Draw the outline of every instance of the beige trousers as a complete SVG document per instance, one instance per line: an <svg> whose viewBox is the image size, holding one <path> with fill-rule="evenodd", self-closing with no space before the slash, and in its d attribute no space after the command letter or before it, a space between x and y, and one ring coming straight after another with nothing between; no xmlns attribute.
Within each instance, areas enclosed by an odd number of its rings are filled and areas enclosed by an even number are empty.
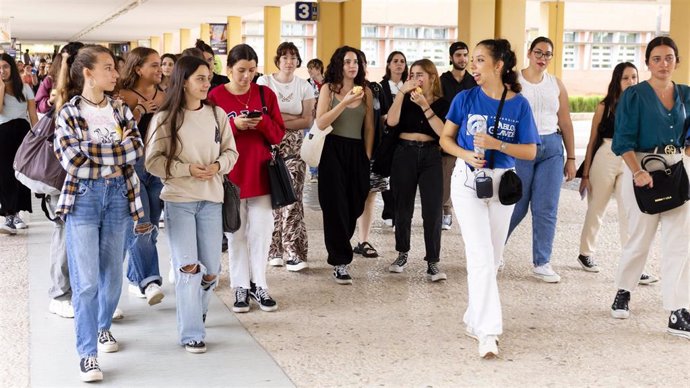
<svg viewBox="0 0 690 388"><path fill-rule="evenodd" d="M616 278L617 288L629 291L633 291L637 285L659 225L661 223L662 255L660 260L661 268L661 281L663 305L664 309L671 311L690 307L690 273L688 261L689 245L688 238L690 230L690 202L669 211L653 215L645 214L640 211L634 196L632 174L627 167L623 175L623 199L628 217L628 226L629 239L624 247ZM682 159L680 154L665 156L670 165ZM690 170L690 162L687 157L683 157L686 170ZM640 161L645 154L637 153L637 157Z"/></svg>
<svg viewBox="0 0 690 388"><path fill-rule="evenodd" d="M587 194L588 206L582 231L579 251L582 256L593 256L596 247L598 235L607 206L613 193L617 201L619 233L621 247L625 246L628 237L627 228L627 216L622 197L622 182L623 172L627 168L622 158L614 154L611 148L611 139L603 139L603 142L593 158L589 174L589 179L591 188Z"/></svg>

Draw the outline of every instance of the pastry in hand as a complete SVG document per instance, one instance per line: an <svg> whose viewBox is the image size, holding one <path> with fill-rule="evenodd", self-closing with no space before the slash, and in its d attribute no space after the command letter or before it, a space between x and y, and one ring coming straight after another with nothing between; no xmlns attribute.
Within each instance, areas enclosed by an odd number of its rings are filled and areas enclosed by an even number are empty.
<svg viewBox="0 0 690 388"><path fill-rule="evenodd" d="M418 86L419 87L416 87L414 91L416 92L414 93L420 94L424 93L423 92L422 88Z"/></svg>
<svg viewBox="0 0 690 388"><path fill-rule="evenodd" d="M354 86L351 91L352 93L356 95L361 93L363 89L362 86Z"/></svg>

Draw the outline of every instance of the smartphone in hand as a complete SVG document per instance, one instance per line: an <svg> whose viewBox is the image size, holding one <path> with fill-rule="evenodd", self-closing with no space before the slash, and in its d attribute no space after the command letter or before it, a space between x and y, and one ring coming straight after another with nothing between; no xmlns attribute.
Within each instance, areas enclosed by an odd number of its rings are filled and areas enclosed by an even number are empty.
<svg viewBox="0 0 690 388"><path fill-rule="evenodd" d="M262 116L262 112L255 111L253 112L249 112L246 116L246 118L254 119L255 118L259 118Z"/></svg>

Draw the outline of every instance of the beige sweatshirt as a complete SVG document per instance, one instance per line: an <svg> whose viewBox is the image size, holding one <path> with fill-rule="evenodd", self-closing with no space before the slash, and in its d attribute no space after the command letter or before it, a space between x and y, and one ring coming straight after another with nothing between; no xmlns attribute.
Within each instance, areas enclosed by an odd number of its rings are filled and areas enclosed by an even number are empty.
<svg viewBox="0 0 690 388"><path fill-rule="evenodd" d="M238 154L233 133L224 111L217 106L214 111L210 106L206 106L196 111L184 110L184 121L178 132L179 144L177 150L178 155L173 159L169 177L166 171L166 164L170 141L170 133L169 124L159 125L169 113L160 111L154 115L149 126L146 148L145 168L153 175L160 177L165 185L161 193L161 199L172 202L185 202L206 201L223 203L223 184L222 176L228 174L237 160ZM209 165L215 162L220 163L220 170L213 180L204 181L191 176L190 169L191 164Z"/></svg>

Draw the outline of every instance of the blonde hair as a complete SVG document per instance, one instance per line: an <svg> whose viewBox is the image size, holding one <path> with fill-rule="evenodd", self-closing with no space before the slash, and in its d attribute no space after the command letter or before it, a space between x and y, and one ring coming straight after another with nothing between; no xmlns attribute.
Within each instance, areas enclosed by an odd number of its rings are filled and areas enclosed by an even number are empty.
<svg viewBox="0 0 690 388"><path fill-rule="evenodd" d="M421 67L423 71L430 75L432 79L432 94L437 98L442 98L443 96L440 79L437 68L431 60L427 59L421 59L412 63L409 69L411 74L413 67L417 66Z"/></svg>

